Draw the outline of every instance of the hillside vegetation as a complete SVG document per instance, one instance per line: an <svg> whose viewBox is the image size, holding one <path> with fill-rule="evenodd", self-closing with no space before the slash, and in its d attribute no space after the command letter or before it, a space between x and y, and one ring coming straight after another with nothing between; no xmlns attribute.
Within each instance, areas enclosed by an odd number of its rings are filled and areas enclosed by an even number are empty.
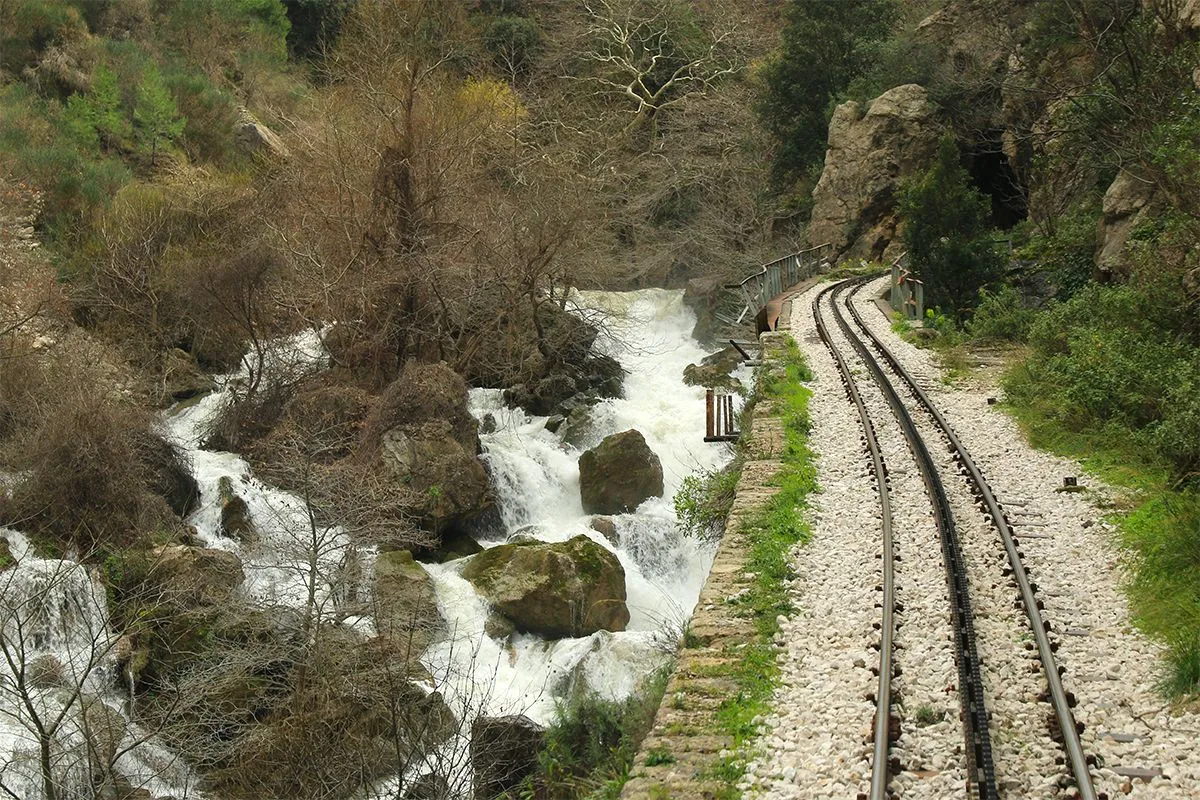
<svg viewBox="0 0 1200 800"><path fill-rule="evenodd" d="M816 2L792 3L762 113L777 137L775 171L780 192L803 215L816 178L844 165L826 163L818 143L837 103L870 100L901 84L919 83L934 106L933 121L942 131L942 145L933 157L875 196L898 211L900 228L888 254L907 248L913 268L925 282L932 324L942 343L1014 341L1026 348L1006 380L1009 404L1036 443L1073 455L1130 492L1117 516L1129 560L1131 597L1138 622L1170 647L1164 685L1173 694L1200 690L1200 263L1195 244L1200 238L1200 112L1196 69L1200 62L1200 19L1190 4L1171 0L957 0L903 4L883 1L838 4L871 13L845 21L838 36L817 41L838 46L824 61L813 61L813 33L841 19ZM875 223L879 210L865 207L862 228Z"/></svg>
<svg viewBox="0 0 1200 800"><path fill-rule="evenodd" d="M452 732L445 703L413 684L429 678L417 662L441 621L411 608L433 596L426 575L403 551L431 560L457 555L472 527L496 516L466 388L506 388L510 400L555 409L564 401L619 392L620 365L589 351L604 322L572 314L573 288L692 287L693 294L748 269L788 241L772 239L765 136L754 115L758 64L775 43L778 7L749 1L543 0L0 0L0 525L26 533L39 553L81 559L102 575L122 675L145 723L221 797L345 797L424 758ZM336 578L402 594L377 600L390 624L369 642L333 620L312 589L300 608L254 605L238 590L246 575L234 553L203 547L185 522L197 498L187 462L161 432L161 409L199 400L215 386L211 375L239 372L228 407L205 434L208 448L244 453L259 477L304 499L310 585L315 587L323 534L340 525L362 546L395 552L374 575L357 575L348 555ZM286 362L287 340L300 333L321 336L330 367L315 375ZM220 490L221 530L253 541L252 517L227 480ZM108 764L88 767L96 796L131 797ZM46 757L42 770L45 797L60 796L64 782ZM16 581L6 538L0 580ZM401 444L410 450L399 468L385 462ZM54 731L30 734L49 751ZM12 691L41 692L31 676Z"/></svg>

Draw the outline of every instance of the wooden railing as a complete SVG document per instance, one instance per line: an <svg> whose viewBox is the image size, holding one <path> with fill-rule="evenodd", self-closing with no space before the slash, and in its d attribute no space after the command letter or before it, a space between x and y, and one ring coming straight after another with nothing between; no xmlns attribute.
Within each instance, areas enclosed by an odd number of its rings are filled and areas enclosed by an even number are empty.
<svg viewBox="0 0 1200 800"><path fill-rule="evenodd" d="M777 259L762 266L759 271L736 283L726 284L724 289L737 292L739 304L736 316L719 312L715 315L730 327L735 328L756 317L770 300L782 294L784 290L817 273L828 266L827 261L832 253L832 244L824 243Z"/></svg>

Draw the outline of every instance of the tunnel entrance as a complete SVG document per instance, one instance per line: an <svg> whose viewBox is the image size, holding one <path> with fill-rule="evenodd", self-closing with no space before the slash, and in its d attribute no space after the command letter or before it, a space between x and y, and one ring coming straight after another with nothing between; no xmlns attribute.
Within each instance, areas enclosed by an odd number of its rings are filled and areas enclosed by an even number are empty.
<svg viewBox="0 0 1200 800"><path fill-rule="evenodd" d="M994 132L987 139L964 149L964 164L977 188L991 198L992 224L1002 230L1007 230L1028 217L1028 209L1024 185L1001 147L1000 132Z"/></svg>

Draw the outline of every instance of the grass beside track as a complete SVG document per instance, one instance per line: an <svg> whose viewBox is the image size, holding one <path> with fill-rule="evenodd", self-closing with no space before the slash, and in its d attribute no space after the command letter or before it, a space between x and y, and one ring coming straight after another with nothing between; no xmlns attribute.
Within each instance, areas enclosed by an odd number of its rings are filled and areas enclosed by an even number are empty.
<svg viewBox="0 0 1200 800"><path fill-rule="evenodd" d="M786 443L777 482L779 491L760 512L743 525L752 543L745 570L755 576L749 590L737 599L738 605L754 615L757 636L738 650L738 658L718 676L733 680L738 690L721 704L716 716L720 732L732 738L734 746L709 777L723 782L727 788L724 798L740 797L736 785L744 773L749 744L757 737L760 717L771 710L770 702L779 679L778 657L771 643L779 630L778 616L795 612L785 583L795 576L789 564L789 552L795 544L807 542L811 534L806 515L809 497L816 489L816 470L807 441L810 428L808 405L811 392L803 383L813 377L798 347L789 338L782 363L760 375L755 398L755 417L759 419L769 406L784 422Z"/></svg>
<svg viewBox="0 0 1200 800"><path fill-rule="evenodd" d="M1138 445L1123 430L1075 431L1066 427L1039 400L1020 363L1006 377L1010 400L1004 406L1017 420L1031 445L1078 461L1090 472L1123 492L1107 518L1116 528L1130 568L1126 586L1136 625L1167 646L1159 689L1170 699L1183 700L1200 695L1200 489L1172 487L1169 468Z"/></svg>

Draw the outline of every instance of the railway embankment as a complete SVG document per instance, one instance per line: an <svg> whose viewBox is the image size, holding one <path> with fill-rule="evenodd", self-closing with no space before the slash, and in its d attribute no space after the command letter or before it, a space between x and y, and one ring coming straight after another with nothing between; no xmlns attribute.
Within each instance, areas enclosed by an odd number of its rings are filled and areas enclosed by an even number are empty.
<svg viewBox="0 0 1200 800"><path fill-rule="evenodd" d="M813 487L813 471L806 446L808 389L801 384L808 371L788 333L770 332L761 337L763 356L756 382L755 396L744 415L736 462L740 475L720 546L681 647L651 732L644 740L622 795L625 800L734 796L745 766L746 747L755 737L778 678L776 638L779 622L790 609L787 587L792 577L787 566L789 549L808 538L803 514Z"/></svg>

